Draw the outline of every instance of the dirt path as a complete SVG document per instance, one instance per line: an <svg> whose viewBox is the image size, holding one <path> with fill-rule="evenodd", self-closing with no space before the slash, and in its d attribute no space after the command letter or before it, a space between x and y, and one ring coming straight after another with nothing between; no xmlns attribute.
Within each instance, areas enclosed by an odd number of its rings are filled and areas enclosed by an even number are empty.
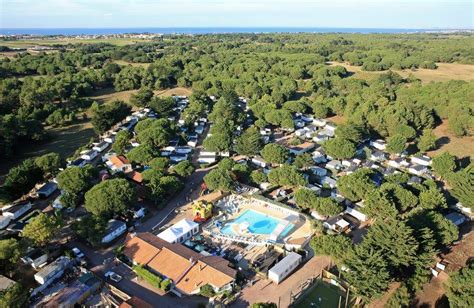
<svg viewBox="0 0 474 308"><path fill-rule="evenodd" d="M300 285L309 278L321 273L322 269L328 267L331 263L331 258L324 256L316 256L312 258L298 270L292 274L280 284L278 285L266 279L257 281L253 286L244 288L240 297L232 307L247 307L253 303L258 302L271 302L276 303L280 302L280 307L288 307L290 303L291 292L296 293L299 289Z"/></svg>

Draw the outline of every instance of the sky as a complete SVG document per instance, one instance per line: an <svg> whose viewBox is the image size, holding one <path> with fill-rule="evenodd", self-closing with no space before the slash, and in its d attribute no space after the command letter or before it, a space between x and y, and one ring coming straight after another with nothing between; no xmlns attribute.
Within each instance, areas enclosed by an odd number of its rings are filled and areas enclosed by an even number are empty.
<svg viewBox="0 0 474 308"><path fill-rule="evenodd" d="M0 0L0 28L120 28L143 27L303 27L370 28L421 29L473 29L474 0Z"/></svg>

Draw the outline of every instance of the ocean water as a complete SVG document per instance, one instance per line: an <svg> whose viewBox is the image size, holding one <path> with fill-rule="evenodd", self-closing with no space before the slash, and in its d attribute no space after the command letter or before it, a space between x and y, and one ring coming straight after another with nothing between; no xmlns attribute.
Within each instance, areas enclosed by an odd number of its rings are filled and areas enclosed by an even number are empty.
<svg viewBox="0 0 474 308"><path fill-rule="evenodd" d="M432 29L395 29L373 28L326 28L304 27L204 27L200 28L196 27L162 28L142 28L0 28L0 34L7 35L23 34L38 35L98 35L117 34L140 33L167 34L213 34L236 33L327 33L362 33L366 34L371 33L416 33L420 32L435 31Z"/></svg>

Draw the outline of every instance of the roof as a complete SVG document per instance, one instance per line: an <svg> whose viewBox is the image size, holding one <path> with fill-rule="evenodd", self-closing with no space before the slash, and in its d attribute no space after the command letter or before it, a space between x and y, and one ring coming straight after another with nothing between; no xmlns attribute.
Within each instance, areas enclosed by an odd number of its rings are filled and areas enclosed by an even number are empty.
<svg viewBox="0 0 474 308"><path fill-rule="evenodd" d="M300 261L302 258L302 256L294 252L290 252L289 254L274 266L268 271L277 274L278 276L282 274L287 270L289 266L295 263Z"/></svg>
<svg viewBox="0 0 474 308"><path fill-rule="evenodd" d="M214 287L221 288L235 280L236 271L228 267L229 262L223 258L211 256L198 261L196 265L192 267L180 281L176 285L177 288L186 293L195 293L202 286L206 284L210 284Z"/></svg>
<svg viewBox="0 0 474 308"><path fill-rule="evenodd" d="M158 238L159 237L166 241L170 243L174 242L182 236L186 234L195 228L199 226L198 224L192 221L185 219L183 219L178 222L172 226L168 228L162 232L158 234Z"/></svg>
<svg viewBox="0 0 474 308"><path fill-rule="evenodd" d="M144 300L136 296L132 296L131 298L121 304L120 304L119 308L152 308L153 306Z"/></svg>
<svg viewBox="0 0 474 308"><path fill-rule="evenodd" d="M112 219L108 221L108 223L107 228L105 232L106 235L113 232L114 231L119 228L120 228L125 225L126 226L125 222L124 222L117 220Z"/></svg>
<svg viewBox="0 0 474 308"><path fill-rule="evenodd" d="M57 184L53 182L49 182L45 184L37 191L40 192L49 192L51 190L56 190L57 188Z"/></svg>
<svg viewBox="0 0 474 308"><path fill-rule="evenodd" d="M35 277L38 277L45 278L53 272L54 272L59 268L64 269L69 262L69 258L62 256L64 257L60 257L51 263L45 266L42 270L35 274Z"/></svg>
<svg viewBox="0 0 474 308"><path fill-rule="evenodd" d="M236 275L236 271L229 267L229 262L221 257L215 256L204 256L180 244L171 244L156 236L150 233L140 233L134 236L128 236L125 243L124 254L137 263L148 266L152 270L171 279L177 284L179 289L188 294L193 293L200 285L209 284L218 287L225 285L234 280Z"/></svg>
<svg viewBox="0 0 474 308"><path fill-rule="evenodd" d="M15 284L15 281L12 280L7 277L0 275L0 291L7 289L14 284Z"/></svg>
<svg viewBox="0 0 474 308"><path fill-rule="evenodd" d="M22 209L26 206L31 206L32 205L30 201L22 201L13 204L10 206L3 207L2 210L3 213L9 212L10 213L14 213Z"/></svg>
<svg viewBox="0 0 474 308"><path fill-rule="evenodd" d="M304 143L294 146L290 146L289 148L294 150L299 151L307 149L311 149L311 148L315 147L315 143L308 142L304 142Z"/></svg>
<svg viewBox="0 0 474 308"><path fill-rule="evenodd" d="M111 156L109 159L109 160L115 167L119 168L125 165L130 164L129 162L124 156L120 155L121 156Z"/></svg>
<svg viewBox="0 0 474 308"><path fill-rule="evenodd" d="M136 171L133 171L127 174L128 179L129 178L137 183L142 183L143 181L143 177L141 173Z"/></svg>

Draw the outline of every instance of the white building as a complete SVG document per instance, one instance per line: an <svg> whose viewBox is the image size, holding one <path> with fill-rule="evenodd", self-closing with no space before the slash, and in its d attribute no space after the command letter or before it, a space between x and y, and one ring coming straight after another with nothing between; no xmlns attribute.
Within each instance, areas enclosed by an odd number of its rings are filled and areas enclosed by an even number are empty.
<svg viewBox="0 0 474 308"><path fill-rule="evenodd" d="M199 232L199 224L196 223L187 219L183 219L157 235L158 237L170 243L182 243L193 236Z"/></svg>
<svg viewBox="0 0 474 308"><path fill-rule="evenodd" d="M316 126L320 127L324 127L326 125L327 121L323 119L316 118L314 119L313 120L313 124Z"/></svg>
<svg viewBox="0 0 474 308"><path fill-rule="evenodd" d="M316 175L321 177L327 175L327 169L316 166L311 166L309 169L312 173Z"/></svg>
<svg viewBox="0 0 474 308"><path fill-rule="evenodd" d="M28 201L22 201L24 202L19 202L7 207L2 208L2 214L3 216L11 218L11 220L13 220L17 219L23 215L32 208L32 203Z"/></svg>
<svg viewBox="0 0 474 308"><path fill-rule="evenodd" d="M267 167L268 164L267 163L263 158L259 156L256 156L251 159L251 163L255 165L256 166L263 168Z"/></svg>
<svg viewBox="0 0 474 308"><path fill-rule="evenodd" d="M418 165L413 165L408 168L408 172L415 175L420 176L422 176L428 172L428 170L426 166Z"/></svg>
<svg viewBox="0 0 474 308"><path fill-rule="evenodd" d="M302 261L302 256L294 252L290 252L289 254L274 266L268 271L268 278L278 284L291 274L298 266Z"/></svg>
<svg viewBox="0 0 474 308"><path fill-rule="evenodd" d="M367 220L367 216L361 212L359 208L355 207L347 207L345 211L345 213L346 213L351 216L362 222L364 222Z"/></svg>
<svg viewBox="0 0 474 308"><path fill-rule="evenodd" d="M386 146L386 142L383 140L380 139L376 140L371 140L369 145L377 149L382 151L385 150Z"/></svg>
<svg viewBox="0 0 474 308"><path fill-rule="evenodd" d="M431 158L427 156L423 156L417 157L415 156L411 158L411 161L412 163L424 166L430 166L431 164Z"/></svg>
<svg viewBox="0 0 474 308"><path fill-rule="evenodd" d="M197 160L198 163L201 164L211 164L216 162L216 154L212 155L204 155L200 154Z"/></svg>
<svg viewBox="0 0 474 308"><path fill-rule="evenodd" d="M321 178L320 183L322 185L326 184L327 185L331 188L335 188L337 185L337 181L334 179L328 176L323 176L325 177Z"/></svg>
<svg viewBox="0 0 474 308"><path fill-rule="evenodd" d="M57 184L53 182L49 182L47 183L46 183L38 189L37 193L38 197L43 198L47 198L53 194L57 189Z"/></svg>
<svg viewBox="0 0 474 308"><path fill-rule="evenodd" d="M94 150L99 153L104 151L110 144L108 142L104 141L101 142L93 146L93 150Z"/></svg>
<svg viewBox="0 0 474 308"><path fill-rule="evenodd" d="M68 257L62 256L57 259L43 268L43 269L34 275L35 280L42 285L46 285L50 284L53 280L62 276L70 261Z"/></svg>
<svg viewBox="0 0 474 308"><path fill-rule="evenodd" d="M121 235L126 232L127 228L125 222L120 221L112 219L108 222L107 230L106 228L105 234L101 240L102 244L106 244L109 243Z"/></svg>

